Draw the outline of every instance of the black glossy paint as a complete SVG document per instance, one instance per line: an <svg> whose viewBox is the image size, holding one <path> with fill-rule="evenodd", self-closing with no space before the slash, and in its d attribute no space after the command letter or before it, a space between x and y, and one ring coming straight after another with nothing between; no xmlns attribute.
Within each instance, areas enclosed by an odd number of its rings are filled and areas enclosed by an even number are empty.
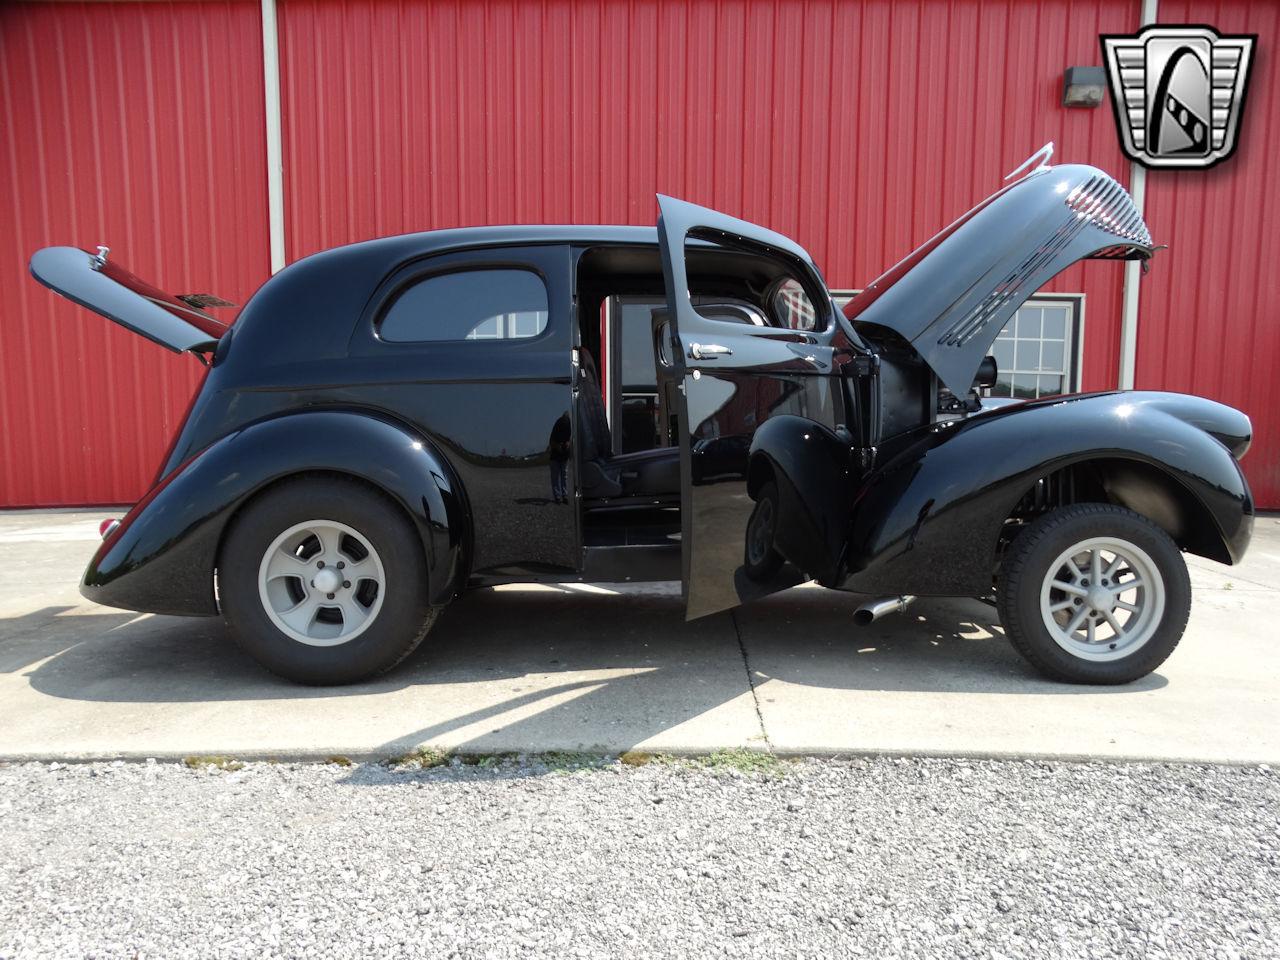
<svg viewBox="0 0 1280 960"><path fill-rule="evenodd" d="M785 567L771 583L752 581L744 572L744 534L754 506L748 487L750 453L755 432L775 417L790 416L829 430L847 426L849 418L843 381L835 373L836 312L820 275L808 254L790 239L712 210L661 196L659 230L672 339L666 376L679 384L682 463L682 533L687 615L692 618L720 611L804 580L793 566ZM712 241L720 246L777 259L804 288L817 313L813 333L725 322L705 317L692 303L685 253L690 240Z"/></svg>
<svg viewBox="0 0 1280 960"><path fill-rule="evenodd" d="M110 606L165 614L216 615L212 576L222 536L236 509L254 493L271 484L302 473L333 472L363 478L392 497L419 531L429 572L431 602L446 603L461 587L470 550L471 512L451 465L430 440L404 423L364 410L329 408L302 411L261 420L232 431L176 469L133 508L100 547L85 574L81 590L88 599Z"/></svg>
<svg viewBox="0 0 1280 960"><path fill-rule="evenodd" d="M553 502L549 478L549 439L557 421L571 411L571 297L567 246L559 244L487 247L430 255L422 237L378 254L381 270L366 260L368 246L394 247L389 240L351 247L352 266L304 261L285 270L254 297L237 323L227 357L218 359L167 464L167 470L239 424L314 406L334 405L402 419L437 448L477 506L471 522L475 546L468 563L475 574L492 570L571 573L580 567L579 539L573 509ZM374 332L381 311L405 285L439 272L492 266L518 266L536 271L547 284L551 310L546 331L537 338L519 340L385 343ZM370 283L360 294L332 281L347 276ZM544 231L514 229L503 237L547 235ZM329 306L314 291L319 285L332 294ZM385 262L388 251L403 259ZM305 317L317 317L314 332ZM339 259L324 253L317 260Z"/></svg>
<svg viewBox="0 0 1280 960"><path fill-rule="evenodd" d="M1113 462L1111 495L1120 503L1152 516L1185 546L1226 562L1238 561L1248 544L1255 510L1246 482L1229 448L1205 430L1219 434L1237 448L1248 445L1249 419L1232 408L1199 398L1163 393L1125 392L1073 396L1013 404L949 425L932 426L905 435L878 451L877 462L861 476L852 455L845 461L835 436L784 417L758 433L752 455L766 456L792 495L781 525L794 530L797 544L784 550L822 584L855 592L930 595L982 595L990 590L997 545L1005 521L1038 479L1073 464L1097 461ZM1147 470L1169 479L1190 498L1161 505Z"/></svg>
<svg viewBox="0 0 1280 960"><path fill-rule="evenodd" d="M1004 523L1039 478L1078 463L1103 463L1106 495L1160 522L1186 549L1229 562L1239 559L1248 543L1254 506L1236 461L1249 447L1250 422L1238 411L1194 397L1147 393L1104 394L1011 404L943 426L930 422L937 384L925 360L945 379L961 369L929 346L973 310L938 293L964 287L998 319L1021 290L1002 285L1000 272L1012 257L1029 277L1081 255L1131 256L1151 252L1130 227L1120 248L1099 251L1081 229L1044 237L1048 194L1037 188L1025 228L1008 236L993 265L972 263L946 245L965 228L954 224L861 303L868 340L836 309L811 258L787 238L706 209L662 197L660 230L622 227L502 227L415 234L339 248L293 264L265 284L220 340L202 334L188 348L213 351L211 368L152 490L102 545L84 577L85 596L110 606L172 614L216 614L213 577L223 537L241 505L269 485L318 471L364 478L398 503L419 533L429 570L431 603L444 604L467 584L597 577L648 579L672 576L675 544L585 548L580 510L552 498L551 449L575 418L573 353L580 327L596 322L578 302L575 258L588 249L660 251L669 309L658 379L679 387L683 535L680 550L690 618L724 609L811 577L830 587L870 593L986 594ZM467 268L519 268L543 278L550 308L545 332L521 340L385 343L376 334L382 313L407 286L435 274ZM716 257L755 257L732 282L773 283L766 261L803 284L816 311L813 331L732 323L699 314L690 297L685 246L698 250L699 273L727 278ZM156 298L95 270L83 290L86 252L64 250L41 261L74 279L55 289L177 350L196 335L155 314ZM745 529L761 490L771 480L778 486L780 518L776 544L788 561L770 582L753 581L744 572ZM1016 183L963 221L1009 223ZM979 278L952 275L967 264ZM572 503L576 468L567 477Z"/></svg>

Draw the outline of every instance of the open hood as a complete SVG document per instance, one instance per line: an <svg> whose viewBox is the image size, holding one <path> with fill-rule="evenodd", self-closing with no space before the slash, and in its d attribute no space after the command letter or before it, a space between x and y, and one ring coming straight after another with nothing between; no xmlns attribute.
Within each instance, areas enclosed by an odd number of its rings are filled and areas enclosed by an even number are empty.
<svg viewBox="0 0 1280 960"><path fill-rule="evenodd" d="M1082 258L1148 259L1154 250L1150 233L1126 190L1106 173L1087 165L1048 166L1043 164L975 207L871 284L845 307L845 316L856 324L872 323L894 330L911 343L950 391L961 397L970 390L979 365L1004 325L1028 297L1059 272Z"/></svg>
<svg viewBox="0 0 1280 960"><path fill-rule="evenodd" d="M97 254L73 247L44 247L32 256L29 267L32 274L39 282L65 297L175 352L211 350L229 327L201 310L197 306L234 306L227 301L208 295L172 296L150 285L119 265L108 260L108 248L100 247Z"/></svg>

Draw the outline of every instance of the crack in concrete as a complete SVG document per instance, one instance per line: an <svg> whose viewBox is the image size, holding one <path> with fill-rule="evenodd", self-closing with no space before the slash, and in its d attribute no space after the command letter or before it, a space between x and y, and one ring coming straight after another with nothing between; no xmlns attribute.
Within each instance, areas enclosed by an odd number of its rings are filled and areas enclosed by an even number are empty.
<svg viewBox="0 0 1280 960"><path fill-rule="evenodd" d="M760 729L760 734L769 752L773 753L773 747L767 731L756 686L750 664L749 657L736 617L736 610L731 609L729 613L742 658L745 671Z"/></svg>

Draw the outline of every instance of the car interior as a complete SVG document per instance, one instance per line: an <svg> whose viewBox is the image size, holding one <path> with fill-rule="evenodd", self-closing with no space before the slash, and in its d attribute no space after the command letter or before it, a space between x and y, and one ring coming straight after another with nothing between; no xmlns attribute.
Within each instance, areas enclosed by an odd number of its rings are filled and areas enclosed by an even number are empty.
<svg viewBox="0 0 1280 960"><path fill-rule="evenodd" d="M577 419L574 443L579 489L582 496L585 546L625 546L670 543L680 535L680 459L673 384L663 384L658 372L669 337L662 261L657 247L605 246L582 249L577 259L578 375ZM701 315L729 323L811 330L813 311L798 284L781 264L769 258L695 242L686 250L691 299Z"/></svg>

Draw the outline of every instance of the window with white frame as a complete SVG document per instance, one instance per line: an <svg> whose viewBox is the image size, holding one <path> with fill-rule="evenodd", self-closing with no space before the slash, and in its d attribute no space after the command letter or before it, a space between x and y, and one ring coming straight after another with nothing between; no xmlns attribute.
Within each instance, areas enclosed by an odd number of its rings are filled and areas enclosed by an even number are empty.
<svg viewBox="0 0 1280 960"><path fill-rule="evenodd" d="M1001 331L992 347L998 370L997 382L990 392L991 396L1027 399L1069 393L1077 389L1078 373L1076 358L1078 300L1038 297L1027 301Z"/></svg>
<svg viewBox="0 0 1280 960"><path fill-rule="evenodd" d="M530 338L539 335L546 326L548 311L522 311L522 312L502 314L484 319L466 335L465 339L469 340Z"/></svg>
<svg viewBox="0 0 1280 960"><path fill-rule="evenodd" d="M1031 296L1001 330L992 347L998 370L997 382L989 392L990 396L1027 399L1073 392L1079 390L1083 317L1083 295L1040 294ZM841 308L856 295L856 291L833 291L833 297Z"/></svg>

